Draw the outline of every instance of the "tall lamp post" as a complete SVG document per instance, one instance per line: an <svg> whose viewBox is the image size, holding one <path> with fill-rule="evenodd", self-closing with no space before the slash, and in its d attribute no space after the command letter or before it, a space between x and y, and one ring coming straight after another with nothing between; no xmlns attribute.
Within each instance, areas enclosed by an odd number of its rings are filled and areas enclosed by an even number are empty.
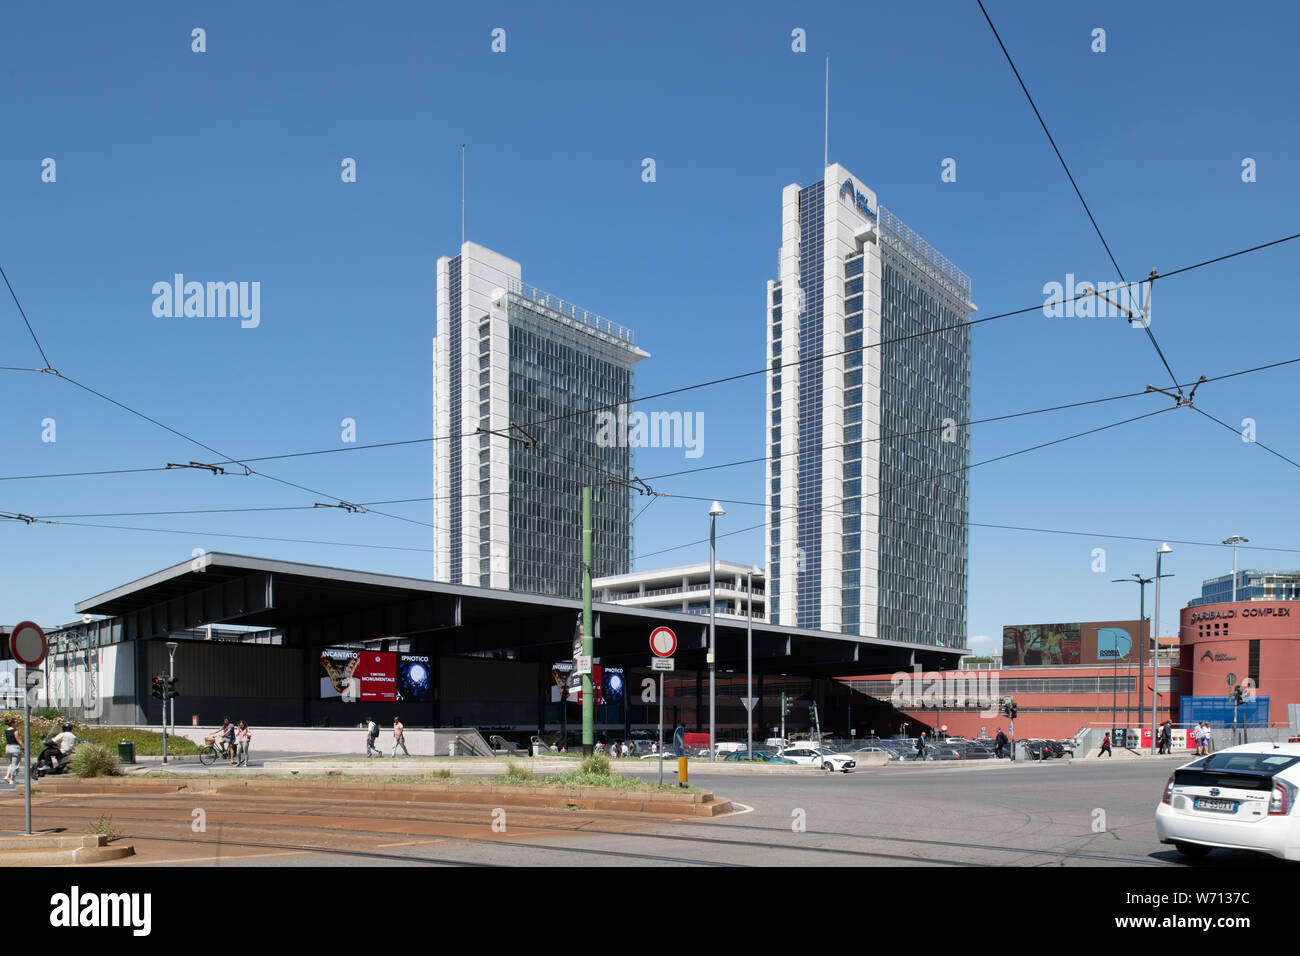
<svg viewBox="0 0 1300 956"><path fill-rule="evenodd" d="M753 750L753 708L755 703L753 695L752 636L753 611L752 590L753 575L756 569L751 566L747 571L747 680L746 699L747 721L747 755L752 758Z"/></svg>
<svg viewBox="0 0 1300 956"><path fill-rule="evenodd" d="M1237 599L1237 575L1238 571L1237 552L1238 543L1248 543L1249 539L1243 537L1239 535L1234 535L1222 541L1224 545L1232 545L1233 549L1232 596L1232 602L1235 603Z"/></svg>
<svg viewBox="0 0 1300 956"><path fill-rule="evenodd" d="M716 517L727 514L718 501L714 501L709 511L710 523L709 541L710 545L709 602L709 645L708 652L709 682L709 738L710 760L716 760L716 725L715 721L716 693L715 677L716 673L715 616L715 529Z"/></svg>
<svg viewBox="0 0 1300 956"><path fill-rule="evenodd" d="M1160 581L1162 577L1171 575L1161 575L1161 560L1164 554L1172 553L1173 549L1165 542L1156 550L1155 599L1155 605L1153 616L1154 641L1152 654L1153 662L1152 738L1152 755L1156 753L1156 734L1158 703L1158 651L1160 608Z"/></svg>
<svg viewBox="0 0 1300 956"><path fill-rule="evenodd" d="M1122 579L1113 579L1113 583L1139 583L1140 592L1139 635L1139 659L1142 660L1142 649L1145 645L1145 586L1155 580L1151 578L1143 578L1135 572L1130 577ZM1141 683L1144 679L1144 669L1140 663L1139 674L1139 725L1141 725L1142 709L1143 703ZM1116 643L1113 672L1113 687L1117 680L1118 645ZM1114 733L1115 713L1115 695L1113 691L1112 722L1112 734ZM1126 724L1130 715L1126 712ZM1131 671L1131 657L1128 667Z"/></svg>
<svg viewBox="0 0 1300 956"><path fill-rule="evenodd" d="M175 672L174 660L178 642L170 641L166 644L169 651L169 675L172 684L174 684ZM170 731L172 736L175 737L175 704L174 697L171 697L168 702L170 707Z"/></svg>

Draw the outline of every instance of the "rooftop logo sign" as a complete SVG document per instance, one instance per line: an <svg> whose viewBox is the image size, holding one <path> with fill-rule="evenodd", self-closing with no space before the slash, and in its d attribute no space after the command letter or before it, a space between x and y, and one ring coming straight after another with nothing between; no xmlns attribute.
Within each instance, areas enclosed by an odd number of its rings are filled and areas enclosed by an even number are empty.
<svg viewBox="0 0 1300 956"><path fill-rule="evenodd" d="M866 195L856 189L851 179L845 179L841 186L839 194L841 198L848 198L849 202L864 216L874 222L878 216L871 209Z"/></svg>

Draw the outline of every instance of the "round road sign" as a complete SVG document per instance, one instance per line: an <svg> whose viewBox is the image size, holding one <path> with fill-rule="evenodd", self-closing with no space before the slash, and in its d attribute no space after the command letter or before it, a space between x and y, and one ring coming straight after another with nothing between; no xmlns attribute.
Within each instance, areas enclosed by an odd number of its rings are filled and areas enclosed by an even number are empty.
<svg viewBox="0 0 1300 956"><path fill-rule="evenodd" d="M26 667L38 667L44 660L47 649L46 638L41 628L32 622L25 621L18 624L10 634L9 643L11 654L14 660Z"/></svg>
<svg viewBox="0 0 1300 956"><path fill-rule="evenodd" d="M675 634L669 627L659 626L652 631L650 637L650 646L654 654L660 657L670 657L674 654L677 647L677 639Z"/></svg>

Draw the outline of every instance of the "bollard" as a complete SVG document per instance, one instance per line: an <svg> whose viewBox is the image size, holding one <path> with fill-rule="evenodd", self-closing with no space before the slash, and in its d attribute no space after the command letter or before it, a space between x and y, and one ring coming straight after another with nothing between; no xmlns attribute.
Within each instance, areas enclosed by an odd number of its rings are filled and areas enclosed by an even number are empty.
<svg viewBox="0 0 1300 956"><path fill-rule="evenodd" d="M684 756L679 758L679 786L688 786L688 759Z"/></svg>

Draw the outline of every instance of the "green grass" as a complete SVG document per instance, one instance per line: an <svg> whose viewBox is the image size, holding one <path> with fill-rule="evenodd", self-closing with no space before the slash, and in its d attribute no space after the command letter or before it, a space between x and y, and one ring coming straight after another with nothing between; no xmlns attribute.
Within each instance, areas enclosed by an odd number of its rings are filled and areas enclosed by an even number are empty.
<svg viewBox="0 0 1300 956"><path fill-rule="evenodd" d="M414 775L348 775L337 772L323 774L243 773L232 771L214 771L201 778L271 780L298 782L325 782L439 784L461 787L495 786L537 789L553 789L590 788L624 792L697 793L702 791L696 786L679 787L675 782L659 787L657 782L612 774L585 774L578 770L546 775L516 775L512 778L507 775L485 776L455 776L445 768ZM162 771L150 771L137 776L149 778L163 778L173 781L184 780L183 776Z"/></svg>
<svg viewBox="0 0 1300 956"><path fill-rule="evenodd" d="M162 732L155 731L88 725L72 719L74 735L78 738L91 741L116 753L119 742L125 740L135 744L135 751L138 756L162 756ZM51 717L37 716L34 712L31 727L32 749L39 752L39 743L50 731L60 729L64 719L56 713ZM182 737L168 735L168 755L194 755L200 752L201 747ZM22 714L6 713L5 717L15 716L18 721L17 729L20 741L23 737ZM42 713L51 713L53 708L41 708Z"/></svg>

